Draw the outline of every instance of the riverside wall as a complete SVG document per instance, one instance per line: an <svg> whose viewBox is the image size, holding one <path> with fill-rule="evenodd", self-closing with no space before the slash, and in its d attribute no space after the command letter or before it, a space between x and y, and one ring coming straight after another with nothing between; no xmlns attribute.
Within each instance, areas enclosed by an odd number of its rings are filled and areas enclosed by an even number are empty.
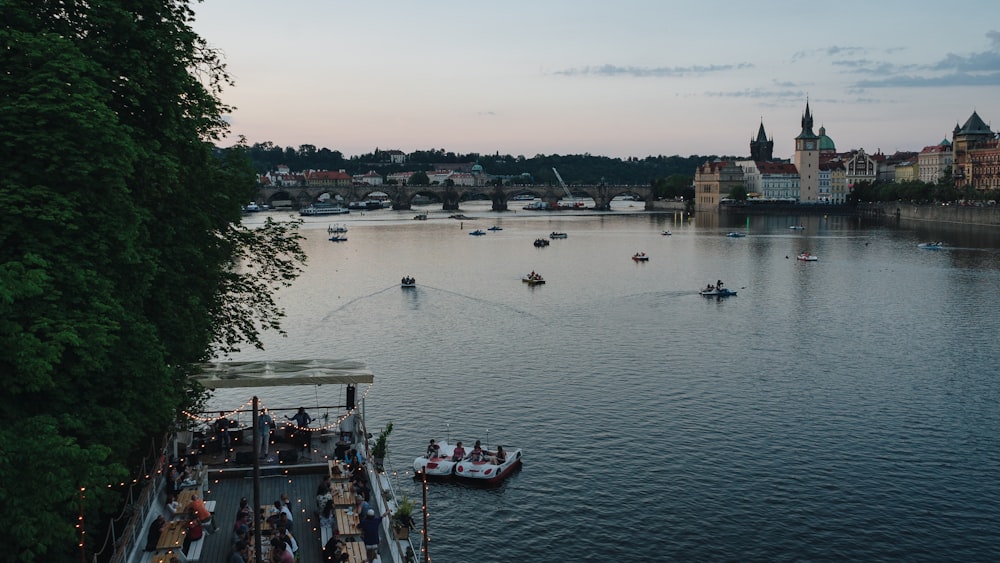
<svg viewBox="0 0 1000 563"><path fill-rule="evenodd" d="M932 222L949 224L1000 227L1000 207L995 205L978 207L972 206L929 204L924 205L908 204L900 202L877 203L881 215L888 218L895 218L901 222Z"/></svg>

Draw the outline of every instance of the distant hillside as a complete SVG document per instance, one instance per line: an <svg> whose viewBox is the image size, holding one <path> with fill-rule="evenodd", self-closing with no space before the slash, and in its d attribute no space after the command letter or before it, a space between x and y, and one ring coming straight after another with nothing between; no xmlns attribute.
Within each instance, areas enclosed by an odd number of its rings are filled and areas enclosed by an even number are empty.
<svg viewBox="0 0 1000 563"><path fill-rule="evenodd" d="M557 184L552 168L556 168L568 184L595 184L603 182L617 184L648 185L673 176L693 177L697 166L719 157L693 155L685 157L677 156L652 156L624 159L586 154L574 155L536 155L532 157L477 153L459 154L438 149L412 152L406 155L404 163L392 163L389 152L376 150L372 153L346 158L338 151L307 145L295 149L291 147L281 148L269 142L253 144L249 149L249 156L256 170L261 173L274 170L278 165L287 165L291 171L316 170L343 170L350 174L362 174L372 170L384 175L397 171L429 170L445 167L449 164L466 165L473 163L481 165L485 174L510 178L527 174L534 183Z"/></svg>

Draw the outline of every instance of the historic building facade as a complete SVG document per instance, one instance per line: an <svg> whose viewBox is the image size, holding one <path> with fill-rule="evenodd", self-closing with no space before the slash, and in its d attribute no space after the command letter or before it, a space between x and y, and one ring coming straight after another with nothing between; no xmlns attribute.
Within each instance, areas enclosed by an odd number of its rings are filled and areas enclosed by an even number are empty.
<svg viewBox="0 0 1000 563"><path fill-rule="evenodd" d="M730 161L711 161L699 166L696 171L694 181L696 204L698 209L704 210L718 207L720 200L728 195L733 188L744 185L743 170Z"/></svg>
<svg viewBox="0 0 1000 563"><path fill-rule="evenodd" d="M819 145L820 137L813 132L813 119L808 102L801 119L801 132L795 139L795 146L794 163L799 175L799 191L798 198L801 203L817 203L819 195L819 166L820 158Z"/></svg>
<svg viewBox="0 0 1000 563"><path fill-rule="evenodd" d="M968 187L980 191L1000 189L1000 143L996 135L974 111L968 120L960 127L956 126L953 132L952 146L953 154L953 175L956 187L961 189Z"/></svg>

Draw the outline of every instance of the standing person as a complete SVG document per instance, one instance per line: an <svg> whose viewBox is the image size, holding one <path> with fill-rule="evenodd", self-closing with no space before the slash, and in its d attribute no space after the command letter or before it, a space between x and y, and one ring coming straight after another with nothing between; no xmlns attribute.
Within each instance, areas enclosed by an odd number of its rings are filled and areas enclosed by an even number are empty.
<svg viewBox="0 0 1000 563"><path fill-rule="evenodd" d="M230 427L230 420L226 417L224 412L220 412L220 415L216 422L216 428L218 437L222 448L226 451L228 451L230 447L230 435L229 431Z"/></svg>
<svg viewBox="0 0 1000 563"><path fill-rule="evenodd" d="M261 448L260 457L265 460L269 454L269 446L271 431L273 424L273 420L269 413L267 408L264 408L258 416L258 429L261 441Z"/></svg>
<svg viewBox="0 0 1000 563"><path fill-rule="evenodd" d="M366 517L359 522L358 526L362 531L363 539L366 549L368 561L371 562L375 561L380 542L380 525L383 518L391 513L387 511L382 515L376 517L374 509L369 509L366 514Z"/></svg>
<svg viewBox="0 0 1000 563"><path fill-rule="evenodd" d="M207 533L212 533L215 529L212 522L212 515L205 505L204 501L196 493L192 498L187 508L195 515L197 519L202 525Z"/></svg>
<svg viewBox="0 0 1000 563"><path fill-rule="evenodd" d="M311 442L311 433L308 429L312 420L311 416L307 413L304 407L300 407L297 412L293 417L285 417L295 423L295 433L294 438L295 442L300 443L304 450L308 450Z"/></svg>

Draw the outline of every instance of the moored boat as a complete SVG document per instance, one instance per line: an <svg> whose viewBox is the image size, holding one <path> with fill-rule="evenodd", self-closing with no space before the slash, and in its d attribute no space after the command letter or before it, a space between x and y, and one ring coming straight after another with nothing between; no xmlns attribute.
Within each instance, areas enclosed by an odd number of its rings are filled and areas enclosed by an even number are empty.
<svg viewBox="0 0 1000 563"><path fill-rule="evenodd" d="M350 210L341 206L323 202L319 202L308 206L300 210L299 214L303 216L316 216L342 214L346 214L350 212Z"/></svg>

